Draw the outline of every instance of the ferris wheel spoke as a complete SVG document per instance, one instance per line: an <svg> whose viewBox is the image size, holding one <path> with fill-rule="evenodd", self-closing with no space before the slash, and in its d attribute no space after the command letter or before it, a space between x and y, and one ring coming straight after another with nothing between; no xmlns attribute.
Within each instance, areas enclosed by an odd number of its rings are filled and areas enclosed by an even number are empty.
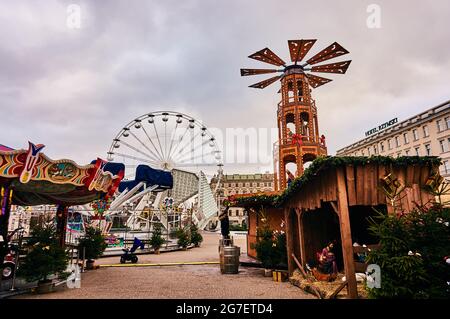
<svg viewBox="0 0 450 319"><path fill-rule="evenodd" d="M164 121L164 143L165 153L164 151L165 157L165 161L167 161L167 121Z"/></svg>
<svg viewBox="0 0 450 319"><path fill-rule="evenodd" d="M179 160L183 158L187 155L190 154L194 153L194 151L195 150L191 149L186 152L185 152L181 155L179 154L178 153L175 161ZM199 147L203 148L202 149L202 156L204 155L203 151L204 149L203 147L207 144L209 143L210 139L206 139L206 140L202 142L202 143ZM191 141L191 145L194 145L194 141ZM180 154L181 152L183 150L180 150ZM197 137L199 134L198 132ZM195 137L194 138L195 140Z"/></svg>
<svg viewBox="0 0 450 319"><path fill-rule="evenodd" d="M197 132L197 133L194 137L194 134L191 138L191 142L189 145L189 143L184 145L179 151L176 157L179 158L181 153L183 152L186 147L191 146L191 149L187 151L189 152L187 153L192 152L193 152L193 148L192 150L194 144L195 138L199 136L201 132Z"/></svg>
<svg viewBox="0 0 450 319"><path fill-rule="evenodd" d="M202 167L217 166L217 163L201 163L203 164L197 163L181 163L176 165L178 166L176 167Z"/></svg>
<svg viewBox="0 0 450 319"><path fill-rule="evenodd" d="M156 162L158 161L157 158L155 158L146 153L135 147L127 143L128 142L121 141L121 143L137 152L143 155ZM134 137L134 134L133 135Z"/></svg>
<svg viewBox="0 0 450 319"><path fill-rule="evenodd" d="M164 159L163 148L162 148L158 132L156 128L156 126L154 122L153 121L153 126L155 131L158 143L162 154L162 158Z"/></svg>
<svg viewBox="0 0 450 319"><path fill-rule="evenodd" d="M184 137L188 131L189 129L189 125L188 125L185 130L183 134L179 140L178 142L173 149L173 151L169 154L169 158L171 158L173 154L174 155L176 155L171 153L175 153L175 152L179 146L182 142Z"/></svg>
<svg viewBox="0 0 450 319"><path fill-rule="evenodd" d="M159 164L159 163L145 159L129 155L121 153L114 153L115 155L124 157L126 158L135 160L147 163L158 166Z"/></svg>
<svg viewBox="0 0 450 319"><path fill-rule="evenodd" d="M130 133L138 142L154 156L154 160L158 162L159 156L150 150L146 144L141 141L142 140L135 135L137 134L134 134L131 130Z"/></svg>
<svg viewBox="0 0 450 319"><path fill-rule="evenodd" d="M200 158L210 155L214 155L214 152L209 152L211 153L201 154L200 154L196 156L186 159L185 158L181 158L178 162L179 163L183 163L187 161L188 160L192 161L197 159Z"/></svg>
<svg viewBox="0 0 450 319"><path fill-rule="evenodd" d="M172 149L174 138L175 135L176 137L176 133L178 126L179 123L177 122L175 126L174 130L171 135L170 144L167 160L170 160L170 156Z"/></svg>
<svg viewBox="0 0 450 319"><path fill-rule="evenodd" d="M157 158L158 157L161 161L163 161L163 157L161 153L159 152L157 148L154 144L152 140L146 130L142 124L142 127L141 127L143 130L148 139L155 150L158 154Z"/></svg>

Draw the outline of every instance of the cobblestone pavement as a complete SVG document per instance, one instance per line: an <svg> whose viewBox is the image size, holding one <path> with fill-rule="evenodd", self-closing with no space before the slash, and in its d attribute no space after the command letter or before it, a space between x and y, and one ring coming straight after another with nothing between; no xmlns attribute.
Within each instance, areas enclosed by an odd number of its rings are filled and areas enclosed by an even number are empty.
<svg viewBox="0 0 450 319"><path fill-rule="evenodd" d="M314 297L287 282L281 283L274 282L271 278L263 277L263 269L241 267L238 275L221 275L218 265L185 265L183 266L130 267L107 267L82 273L81 289L68 289L62 286L56 292L43 295L34 294L18 296L15 298L53 298L57 299L66 298L171 298L179 299L188 298L199 298L203 299L214 298L282 298L293 299ZM183 251L165 253L158 255L139 255L139 263L189 262L196 261L219 261L218 246L219 234L204 233L204 241L201 247ZM99 259L98 264L115 264L119 263L119 256ZM242 257L245 257L245 237L235 237L235 244L241 247Z"/></svg>

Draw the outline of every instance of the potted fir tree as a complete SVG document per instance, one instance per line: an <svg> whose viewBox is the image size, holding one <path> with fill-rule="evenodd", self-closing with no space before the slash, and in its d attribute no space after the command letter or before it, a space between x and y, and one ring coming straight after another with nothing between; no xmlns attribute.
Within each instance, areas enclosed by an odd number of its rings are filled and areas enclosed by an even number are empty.
<svg viewBox="0 0 450 319"><path fill-rule="evenodd" d="M18 276L24 277L29 282L38 281L37 293L42 293L51 292L53 289L53 276L62 274L67 268L69 258L64 248L60 247L56 234L56 228L53 222L43 225L38 225L32 228L31 235L26 245L28 252L18 272Z"/></svg>
<svg viewBox="0 0 450 319"><path fill-rule="evenodd" d="M150 244L151 246L154 250L155 254L160 254L160 248L164 243L165 241L163 237L162 236L161 224L160 223L156 223L154 226L152 236L150 240Z"/></svg>
<svg viewBox="0 0 450 319"><path fill-rule="evenodd" d="M195 225L191 225L190 229L191 233L191 243L195 245L195 247L199 247L201 242L203 241L203 237L202 236L199 232L198 227Z"/></svg>
<svg viewBox="0 0 450 319"><path fill-rule="evenodd" d="M94 269L94 260L99 258L103 253L107 246L105 239L100 229L90 226L88 226L85 231L85 236L79 239L79 243L78 248L80 253L83 254L84 252L84 257L87 259L86 266L87 269Z"/></svg>
<svg viewBox="0 0 450 319"><path fill-rule="evenodd" d="M190 239L190 235L187 229L185 228L180 228L176 230L176 235L178 239L177 243L179 247L183 248L183 250L187 250L187 248L191 242Z"/></svg>

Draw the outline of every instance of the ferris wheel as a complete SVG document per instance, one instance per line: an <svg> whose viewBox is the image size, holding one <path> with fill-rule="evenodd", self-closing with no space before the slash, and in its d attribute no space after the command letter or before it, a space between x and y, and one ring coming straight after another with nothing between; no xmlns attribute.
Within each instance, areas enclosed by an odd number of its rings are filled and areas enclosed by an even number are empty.
<svg viewBox="0 0 450 319"><path fill-rule="evenodd" d="M158 111L143 115L133 120L123 127L113 140L108 152L108 161L120 161L124 163L126 168L125 179L134 179L135 169L140 164L148 165L154 168L169 171L176 169L197 173L201 171L210 176L220 175L222 164L222 155L215 138L204 124L192 117L182 113L167 111Z"/></svg>

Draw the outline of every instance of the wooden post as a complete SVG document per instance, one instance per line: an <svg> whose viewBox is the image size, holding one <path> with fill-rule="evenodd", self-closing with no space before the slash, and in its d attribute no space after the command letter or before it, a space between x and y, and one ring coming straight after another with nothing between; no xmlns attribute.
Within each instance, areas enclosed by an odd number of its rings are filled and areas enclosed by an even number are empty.
<svg viewBox="0 0 450 319"><path fill-rule="evenodd" d="M290 209L287 204L286 206L288 206L284 208L284 213L286 224L286 246L288 258L288 269L289 275L293 274L294 270L295 270L295 266L293 258L291 256L294 252L293 241L294 243L293 235L294 237L294 235L291 228L291 214Z"/></svg>
<svg viewBox="0 0 450 319"><path fill-rule="evenodd" d="M358 297L357 290L357 285L355 273L355 268L353 256L353 249L352 242L350 221L345 180L344 168L337 168L337 181L338 201L339 217L341 238L344 266L346 278L348 283L347 288L349 298L354 299Z"/></svg>
<svg viewBox="0 0 450 319"><path fill-rule="evenodd" d="M10 213L11 205L12 189L8 186L0 187L0 196L1 194L0 201L0 234L3 238L3 242L0 242L0 260L2 264L4 259L7 253L8 241L8 228Z"/></svg>
<svg viewBox="0 0 450 319"><path fill-rule="evenodd" d="M302 222L302 213L303 213L301 209L296 209L297 216L298 220L298 232L300 248L300 256L302 265L305 266L306 264L306 253L305 249L304 238Z"/></svg>
<svg viewBox="0 0 450 319"><path fill-rule="evenodd" d="M58 205L57 208L56 216L57 224L57 234L60 246L61 247L65 247L66 234L67 220L68 207L64 205Z"/></svg>

